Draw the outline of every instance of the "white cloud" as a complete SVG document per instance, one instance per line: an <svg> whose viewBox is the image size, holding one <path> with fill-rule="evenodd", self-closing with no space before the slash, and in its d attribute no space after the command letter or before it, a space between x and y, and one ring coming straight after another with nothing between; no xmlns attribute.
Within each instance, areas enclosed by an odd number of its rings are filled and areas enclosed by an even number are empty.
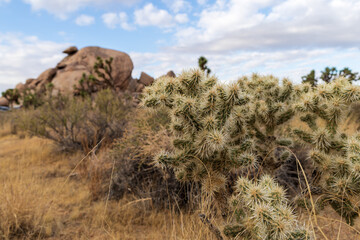
<svg viewBox="0 0 360 240"><path fill-rule="evenodd" d="M116 28L116 26L118 23L118 15L115 13L107 13L102 15L103 22L105 23L107 27L112 28Z"/></svg>
<svg viewBox="0 0 360 240"><path fill-rule="evenodd" d="M62 19L66 19L69 13L75 12L81 8L88 6L104 6L112 4L116 4L131 5L140 1L138 0L104 0L100 1L96 0L22 0L26 3L30 4L34 11L45 10L50 13L53 14Z"/></svg>
<svg viewBox="0 0 360 240"><path fill-rule="evenodd" d="M87 15L83 14L79 16L78 16L75 21L76 24L80 26L87 26L93 24L95 22L95 18L92 16Z"/></svg>
<svg viewBox="0 0 360 240"><path fill-rule="evenodd" d="M174 25L173 18L166 10L156 8L152 3L148 3L150 4L145 5L143 9L136 10L134 13L135 19L135 23L141 26L150 26L165 27L170 27Z"/></svg>
<svg viewBox="0 0 360 240"><path fill-rule="evenodd" d="M175 15L175 18L174 18L176 22L181 23L181 24L185 23L189 21L187 14L183 13L184 14L179 14Z"/></svg>
<svg viewBox="0 0 360 240"><path fill-rule="evenodd" d="M0 33L0 85L14 86L19 82L23 82L28 78L36 78L41 73L48 68L53 67L65 56L62 51L72 44L66 43L59 43L41 40L34 36L27 36L17 33Z"/></svg>
<svg viewBox="0 0 360 240"><path fill-rule="evenodd" d="M259 51L234 52L229 54L213 53L209 53L203 52L202 54L192 53L178 53L168 50L157 53L142 53L132 52L130 55L134 63L135 68L133 74L134 77L139 77L141 70L155 77L158 77L173 69L176 73L180 73L183 69L187 69L197 67L197 60L200 55L204 55L208 60L208 67L219 77L221 81L229 81L236 80L238 77L256 72L262 74L272 74L278 77L289 77L294 83L301 83L301 76L309 73L311 69L316 69L318 73L327 66L335 66L339 68L348 67L356 71L358 66L357 64L360 60L360 49L347 49L328 48L309 50L304 49L294 50Z"/></svg>
<svg viewBox="0 0 360 240"><path fill-rule="evenodd" d="M208 6L200 12L197 24L191 27L179 30L176 35L178 41L177 48L182 51L203 51L222 52L238 50L272 50L277 49L331 47L341 46L346 47L359 47L360 37L360 1L352 0L287 0L283 1L277 0L219 0L212 5Z"/></svg>
<svg viewBox="0 0 360 240"><path fill-rule="evenodd" d="M128 21L128 17L126 13L125 12L121 12L119 13L107 13L102 15L102 17L104 24L109 28L115 29L118 25L119 26L125 30L131 31L129 30L134 30L134 27L129 24Z"/></svg>
<svg viewBox="0 0 360 240"><path fill-rule="evenodd" d="M171 11L177 13L181 11L189 11L193 8L192 7L190 3L190 2L183 0L163 0L164 3L169 7Z"/></svg>
<svg viewBox="0 0 360 240"><path fill-rule="evenodd" d="M197 2L199 5L203 5L208 2L207 1L207 0L197 0Z"/></svg>
<svg viewBox="0 0 360 240"><path fill-rule="evenodd" d="M186 13L181 13L177 14L174 16L167 11L163 9L159 9L151 3L150 3L146 5L141 9L135 10L134 15L135 19L135 23L141 26L155 26L161 28L168 28L173 27L177 24L175 23L180 23L180 24L188 22L188 17Z"/></svg>

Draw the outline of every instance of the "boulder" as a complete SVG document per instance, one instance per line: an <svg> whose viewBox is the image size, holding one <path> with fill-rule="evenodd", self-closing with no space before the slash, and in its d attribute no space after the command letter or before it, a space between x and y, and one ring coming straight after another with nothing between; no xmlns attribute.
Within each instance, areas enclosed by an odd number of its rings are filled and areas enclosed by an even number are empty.
<svg viewBox="0 0 360 240"><path fill-rule="evenodd" d="M119 51L97 47L85 47L73 54L66 57L59 63L58 63L55 77L51 81L54 85L54 89L55 89L62 93L72 93L74 84L76 86L84 73L88 75L92 72L94 64L99 56L100 57L105 60L113 57L112 68L112 76L115 81L115 88L121 91L126 91L132 79L131 75L133 68L133 63L128 54Z"/></svg>
<svg viewBox="0 0 360 240"><path fill-rule="evenodd" d="M63 51L63 53L70 55L74 54L79 51L78 50L78 48L76 46L72 46L68 48Z"/></svg>
<svg viewBox="0 0 360 240"><path fill-rule="evenodd" d="M7 107L9 106L9 102L6 98L2 97L0 97L0 106L4 106Z"/></svg>
<svg viewBox="0 0 360 240"><path fill-rule="evenodd" d="M15 86L15 90L16 88L21 94L26 88L25 84L21 83L19 83Z"/></svg>
<svg viewBox="0 0 360 240"><path fill-rule="evenodd" d="M166 76L175 78L176 76L176 75L171 69L166 75Z"/></svg>
<svg viewBox="0 0 360 240"><path fill-rule="evenodd" d="M140 79L139 78L139 83L143 84L143 85L147 86L151 85L154 81L154 78L143 72L141 72Z"/></svg>
<svg viewBox="0 0 360 240"><path fill-rule="evenodd" d="M131 92L136 92L137 87L138 83L138 79L131 79L131 81L129 83L127 90Z"/></svg>
<svg viewBox="0 0 360 240"><path fill-rule="evenodd" d="M56 73L57 72L55 68L52 68L48 69L39 75L39 76L36 80L36 85L35 87L36 91L43 91L48 83L52 82L53 78L55 77Z"/></svg>
<svg viewBox="0 0 360 240"><path fill-rule="evenodd" d="M140 82L137 86L135 91L138 92L142 92L143 88L144 90L145 85L141 83Z"/></svg>
<svg viewBox="0 0 360 240"><path fill-rule="evenodd" d="M25 85L27 86L31 84L32 82L36 80L37 79L31 78L30 78L26 80Z"/></svg>
<svg viewBox="0 0 360 240"><path fill-rule="evenodd" d="M37 79L28 79L26 82L26 88L31 89L35 89L39 82Z"/></svg>

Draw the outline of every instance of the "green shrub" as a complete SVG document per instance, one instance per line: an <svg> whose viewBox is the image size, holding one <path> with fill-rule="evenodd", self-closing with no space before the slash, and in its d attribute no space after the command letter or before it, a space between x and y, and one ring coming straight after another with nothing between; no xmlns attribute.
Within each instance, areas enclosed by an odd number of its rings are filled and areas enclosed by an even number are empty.
<svg viewBox="0 0 360 240"><path fill-rule="evenodd" d="M35 108L36 108L42 105L43 103L43 98L40 93L31 92L31 90L27 89L22 93L21 98L23 107L27 109L32 107Z"/></svg>
<svg viewBox="0 0 360 240"><path fill-rule="evenodd" d="M69 151L82 149L86 152L90 150L102 141L103 145L110 142L114 139L122 136L126 122L127 113L131 110L128 106L124 105L122 99L110 90L105 90L98 93L95 97L93 102L90 98L81 99L73 98L61 95L55 96L48 96L44 104L37 109L23 112L23 116L18 118L18 125L27 131L32 135L48 138L53 140L64 150Z"/></svg>

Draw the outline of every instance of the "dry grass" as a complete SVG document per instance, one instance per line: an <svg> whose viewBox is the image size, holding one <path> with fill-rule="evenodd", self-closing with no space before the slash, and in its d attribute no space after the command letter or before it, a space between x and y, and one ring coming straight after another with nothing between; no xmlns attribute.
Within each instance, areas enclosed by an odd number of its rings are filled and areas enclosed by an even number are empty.
<svg viewBox="0 0 360 240"><path fill-rule="evenodd" d="M99 186L104 183L103 174L104 170L112 167L111 163L105 162L101 155L97 156L92 156L84 162L66 182L67 177L82 157L80 154L68 155L54 152L52 142L37 138L21 138L17 135L11 135L10 126L2 125L0 129L0 239L109 239L215 239L213 235L201 222L198 216L200 212L188 213L179 212L174 209L159 211L154 208L150 199L137 199L131 196L119 201L108 201L96 193L108 188L107 184ZM298 214L303 223L311 228L312 224L316 234L316 239L360 239L360 219L356 220L353 228L346 224L329 206L315 217L309 217L309 211L303 211ZM155 134L149 142L156 142L159 140ZM347 124L349 131L353 131L352 125ZM147 148L150 143L144 145L144 150L152 150ZM319 228L324 232L325 236L321 234ZM111 179L105 179L108 184ZM217 223L221 225L221 220Z"/></svg>
<svg viewBox="0 0 360 240"><path fill-rule="evenodd" d="M153 208L149 199L142 200L134 199L129 196L126 200L107 202L103 199L93 202L93 195L87 179L81 177L81 169L71 176L69 181L65 182L68 175L81 157L80 155L71 156L57 153L53 151L53 147L50 141L37 138L26 138L20 139L15 135L7 135L2 131L0 155L0 239L36 239L40 238L59 239L213 239L212 234L202 224L198 217L198 213L189 214L181 213L171 210L157 211Z"/></svg>

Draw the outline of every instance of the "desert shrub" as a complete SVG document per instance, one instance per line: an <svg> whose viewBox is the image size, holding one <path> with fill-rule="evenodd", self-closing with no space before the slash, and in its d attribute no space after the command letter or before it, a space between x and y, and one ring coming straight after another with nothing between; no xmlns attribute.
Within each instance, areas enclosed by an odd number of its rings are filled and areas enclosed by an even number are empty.
<svg viewBox="0 0 360 240"><path fill-rule="evenodd" d="M23 112L18 119L18 125L32 135L48 138L53 140L62 149L68 151L82 149L86 152L93 148L102 141L101 145L105 145L114 139L121 137L126 123L126 116L131 108L123 103L122 99L110 90L103 90L96 95L93 101L89 98L82 99L74 98L62 95L54 96L48 96L44 104L40 107L34 110Z"/></svg>
<svg viewBox="0 0 360 240"><path fill-rule="evenodd" d="M42 93L37 93L30 91L32 90L27 89L22 93L21 98L22 102L22 106L27 109L32 107L35 108L36 108L42 105L43 104L43 100L41 94Z"/></svg>
<svg viewBox="0 0 360 240"><path fill-rule="evenodd" d="M192 208L197 204L198 186L193 186L189 183L185 184L181 183L176 179L173 170L166 167L159 168L153 160L156 153L163 149L172 150L170 135L168 128L169 119L164 111L156 112L149 112L139 108L132 116L132 120L127 127L123 137L115 142L109 156L115 161L115 172L111 192L111 197L117 199L124 197L126 195L131 195L142 199L151 198L152 204L157 208L172 208L170 207Z"/></svg>

